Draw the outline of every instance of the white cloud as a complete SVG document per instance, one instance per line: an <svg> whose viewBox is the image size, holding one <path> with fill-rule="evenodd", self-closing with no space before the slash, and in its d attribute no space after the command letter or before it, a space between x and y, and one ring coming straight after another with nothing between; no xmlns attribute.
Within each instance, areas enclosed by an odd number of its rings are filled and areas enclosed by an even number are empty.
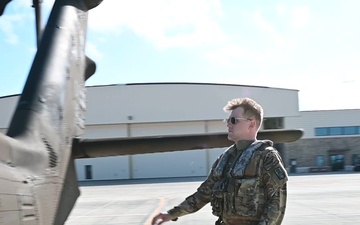
<svg viewBox="0 0 360 225"><path fill-rule="evenodd" d="M6 42L12 45L15 45L19 43L19 37L17 33L15 28L26 23L29 19L29 12L34 13L33 7L32 9L31 7L32 3L27 0L19 0L17 1L13 1L9 3L6 7L3 15L1 16L0 21L0 31L4 34Z"/></svg>
<svg viewBox="0 0 360 225"><path fill-rule="evenodd" d="M100 32L107 32L118 33L125 30L130 30L146 39L160 48L183 46L184 47L212 43L220 43L228 40L215 18L222 16L222 11L219 0L199 0L195 1L187 0L172 0L174 1L158 0L150 1L144 0L122 1L109 0L103 2L100 6L90 11L89 24L90 28Z"/></svg>
<svg viewBox="0 0 360 225"><path fill-rule="evenodd" d="M360 81L358 77L360 73L360 66L356 66L355 62L359 62L360 58L355 55L341 56L345 59L336 63L319 60L310 65L300 68L292 70L271 70L272 66L281 68L282 63L293 62L285 56L276 52L257 52L238 46L231 47L229 46L207 55L207 57L213 64L217 63L227 67L232 66L236 66L236 62L240 62L245 59L260 66L251 70L244 69L245 75L241 69L235 68L238 73L224 76L210 78L212 82L233 83L248 85L266 86L293 89L299 90L299 102L300 110L344 109L360 108L360 88Z"/></svg>
<svg viewBox="0 0 360 225"><path fill-rule="evenodd" d="M283 15L284 14L286 10L284 5L282 4L278 4L276 7L276 11L279 15Z"/></svg>
<svg viewBox="0 0 360 225"><path fill-rule="evenodd" d="M333 81L339 82L355 80L359 77L360 71L360 64L357 62L360 62L360 57L355 54L342 55L338 55L330 57L325 57L319 58L313 61L308 70L307 73L309 77L325 77L330 80L335 80Z"/></svg>
<svg viewBox="0 0 360 225"><path fill-rule="evenodd" d="M87 55L92 59L96 61L97 59L101 59L103 56L103 55L99 50L96 45L89 41L87 41L86 46L86 55Z"/></svg>
<svg viewBox="0 0 360 225"><path fill-rule="evenodd" d="M264 31L269 34L276 44L281 46L285 44L283 37L278 33L272 25L261 16L260 12L255 12L252 18L255 23L258 27Z"/></svg>
<svg viewBox="0 0 360 225"><path fill-rule="evenodd" d="M44 7L47 11L51 11L50 10L54 4L55 0L48 0L46 1L42 1L42 3Z"/></svg>
<svg viewBox="0 0 360 225"><path fill-rule="evenodd" d="M307 80L307 82L302 82L300 89L299 95L300 105L300 110L310 110L333 109L347 109L360 108L360 102L356 99L360 99L359 81L354 81L349 83L339 82L332 80L316 79L318 80L313 79L311 80Z"/></svg>
<svg viewBox="0 0 360 225"><path fill-rule="evenodd" d="M4 33L5 37L5 41L11 44L15 45L18 43L19 39L15 32L14 31L14 24L15 24L21 21L23 17L23 15L19 14L6 15L3 14L0 21L0 30Z"/></svg>
<svg viewBox="0 0 360 225"><path fill-rule="evenodd" d="M292 28L296 30L300 30L304 29L309 22L310 18L310 13L307 7L298 7L292 10Z"/></svg>
<svg viewBox="0 0 360 225"><path fill-rule="evenodd" d="M360 74L360 67L356 68L352 67L352 73L345 71L343 73L339 74L341 68L344 68L344 64L336 64L327 63L324 61L318 61L306 68L298 70L294 70L287 74L283 74L275 75L277 74L268 75L269 79L267 81L267 86L295 89L299 90L299 98L300 110L311 110L334 109L339 109L360 108L360 88L360 83L357 75Z"/></svg>
<svg viewBox="0 0 360 225"><path fill-rule="evenodd" d="M205 53L204 57L212 63L228 67L228 66L232 66L236 64L236 61L238 61L245 57L246 57L247 53L246 49L242 47L237 45L232 45L234 46L228 46L217 49L217 50Z"/></svg>
<svg viewBox="0 0 360 225"><path fill-rule="evenodd" d="M282 52L278 51L259 51L245 47L235 44L231 45L228 45L217 49L212 51L209 51L204 54L204 58L210 61L211 64L216 64L227 67L232 66L238 66L240 61L241 62L245 60L248 62L252 62L257 65L261 65L264 70L277 66L288 61L288 60Z"/></svg>
<svg viewBox="0 0 360 225"><path fill-rule="evenodd" d="M37 51L37 47L33 46L32 46L28 48L28 52L33 55L35 55Z"/></svg>
<svg viewBox="0 0 360 225"><path fill-rule="evenodd" d="M33 5L32 4L32 1L24 0L18 0L16 1L12 1L6 6L5 13L3 14L7 14L7 10L10 8L12 8L16 11L24 9L34 9L30 7Z"/></svg>

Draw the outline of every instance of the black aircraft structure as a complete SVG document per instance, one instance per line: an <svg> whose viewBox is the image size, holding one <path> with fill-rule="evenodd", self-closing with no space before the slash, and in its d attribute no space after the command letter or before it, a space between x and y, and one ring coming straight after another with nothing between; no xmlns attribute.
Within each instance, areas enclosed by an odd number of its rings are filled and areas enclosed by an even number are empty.
<svg viewBox="0 0 360 225"><path fill-rule="evenodd" d="M88 11L99 5L103 0L55 0L48 20L44 29L41 28L41 0L33 0L33 6L35 10L37 42L38 49L35 56L22 92L14 112L6 134L0 134L0 225L61 225L65 223L80 193L74 163L74 159L158 152L216 148L231 145L226 133L203 135L189 135L117 139L85 140L81 138L85 128L85 114L86 106L85 81L96 72L96 64L85 53ZM302 130L267 130L259 132L258 139L269 139L277 143L291 142L299 139L302 135ZM0 16L5 12L5 6L12 0L0 0Z"/></svg>

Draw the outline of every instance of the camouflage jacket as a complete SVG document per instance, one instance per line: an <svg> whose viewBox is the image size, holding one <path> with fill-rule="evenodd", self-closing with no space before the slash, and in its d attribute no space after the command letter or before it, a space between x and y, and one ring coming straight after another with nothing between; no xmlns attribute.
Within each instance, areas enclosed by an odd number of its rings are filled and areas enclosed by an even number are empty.
<svg viewBox="0 0 360 225"><path fill-rule="evenodd" d="M243 141L231 146L215 161L207 178L199 187L195 193L189 196L179 205L168 211L172 218L176 218L191 213L196 212L208 203L211 202L214 215L221 217L224 224L229 225L237 224L276 225L281 224L284 215L286 204L286 183L288 179L287 174L280 156L277 150L272 147L272 141L263 141L245 142Z"/></svg>

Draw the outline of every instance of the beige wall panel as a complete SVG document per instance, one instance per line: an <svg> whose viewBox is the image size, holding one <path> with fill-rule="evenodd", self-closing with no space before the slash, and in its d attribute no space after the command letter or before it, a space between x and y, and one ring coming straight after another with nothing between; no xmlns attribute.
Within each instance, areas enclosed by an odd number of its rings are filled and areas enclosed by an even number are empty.
<svg viewBox="0 0 360 225"><path fill-rule="evenodd" d="M284 127L289 129L293 129L302 128L304 127L304 124L302 122L301 116L294 116L292 117L285 117L284 120Z"/></svg>
<svg viewBox="0 0 360 225"><path fill-rule="evenodd" d="M227 127L225 123L221 120L217 121L208 121L207 124L207 133L212 133L227 132ZM223 118L227 118L229 116L227 115Z"/></svg>
<svg viewBox="0 0 360 225"><path fill-rule="evenodd" d="M331 110L309 111L305 111L301 112L301 117L303 121L301 122L305 122L308 121L309 124L316 124L316 127L342 126L352 126L356 124L360 126L360 109L349 109L345 110Z"/></svg>
<svg viewBox="0 0 360 225"><path fill-rule="evenodd" d="M1 191L0 199L0 203L5 205L0 206L2 207L0 208L5 208L6 210L11 211L19 210L18 200L18 196L14 194L13 193L9 194L2 192ZM1 180L2 185L7 185L15 187L15 185L9 183L3 180ZM14 191L13 189L12 192Z"/></svg>
<svg viewBox="0 0 360 225"><path fill-rule="evenodd" d="M151 136L164 135L168 135L191 134L200 134L205 132L205 123L203 122L177 122L175 123L161 123L139 124L131 124L130 129L131 138L132 137Z"/></svg>
<svg viewBox="0 0 360 225"><path fill-rule="evenodd" d="M20 211L14 211L10 212L8 211L4 212L0 211L0 221L2 222L1 225L5 225L18 224L23 224L23 222L20 218L19 213L20 215Z"/></svg>
<svg viewBox="0 0 360 225"><path fill-rule="evenodd" d="M89 139L108 138L112 138L127 137L127 125L125 124L114 124L110 125L90 125L86 126L84 135L83 136L84 139Z"/></svg>

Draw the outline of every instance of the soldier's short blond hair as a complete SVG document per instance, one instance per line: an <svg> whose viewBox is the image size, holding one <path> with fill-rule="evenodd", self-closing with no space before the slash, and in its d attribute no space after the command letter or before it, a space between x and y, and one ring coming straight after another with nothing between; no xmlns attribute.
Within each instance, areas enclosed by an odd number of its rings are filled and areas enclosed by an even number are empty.
<svg viewBox="0 0 360 225"><path fill-rule="evenodd" d="M263 108L255 101L249 98L236 98L229 101L228 102L224 107L224 111L228 112L233 110L239 107L242 107L244 110L244 116L250 117L254 117L257 122L258 128L260 128L263 120Z"/></svg>

